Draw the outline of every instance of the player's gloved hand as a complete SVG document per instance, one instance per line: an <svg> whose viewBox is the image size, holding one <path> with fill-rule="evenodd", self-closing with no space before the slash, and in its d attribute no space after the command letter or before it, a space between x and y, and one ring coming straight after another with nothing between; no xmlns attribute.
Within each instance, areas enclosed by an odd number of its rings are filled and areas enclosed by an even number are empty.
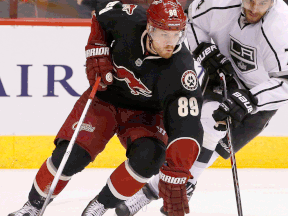
<svg viewBox="0 0 288 216"><path fill-rule="evenodd" d="M215 80L215 79L219 79L219 75L218 74L220 69L224 74L225 74L227 82L229 82L235 72L230 61L225 56L221 54L218 48L215 44L203 42L198 45L198 46L193 52L194 57L197 61L206 71L209 75L210 79Z"/></svg>
<svg viewBox="0 0 288 216"><path fill-rule="evenodd" d="M107 85L111 85L113 82L113 74L112 76L113 67L110 56L110 47L107 47L106 44L96 43L90 42L92 43L88 44L85 48L86 56L86 71L87 77L89 81L90 86L94 87L93 86L98 76L101 76L101 81L98 88L99 91L104 91L107 89Z"/></svg>
<svg viewBox="0 0 288 216"><path fill-rule="evenodd" d="M257 103L257 98L253 96L249 90L241 89L237 89L239 90L235 90L230 94L228 95L227 100L224 101L220 104L218 109L214 111L212 115L215 121L218 122L225 121L229 115L231 117L232 123L234 127L238 127L246 115L254 111L256 107ZM214 127L217 130L222 130L220 131L226 130L226 129L225 125L224 128L222 123L218 124Z"/></svg>
<svg viewBox="0 0 288 216"><path fill-rule="evenodd" d="M183 216L189 213L189 208L187 196L186 191L186 184L191 175L189 171L181 167L175 167L171 168L165 165L163 165L160 170L159 175L160 178L158 188L159 186L159 197L162 197L164 202L163 208L165 212L167 212L169 216Z"/></svg>

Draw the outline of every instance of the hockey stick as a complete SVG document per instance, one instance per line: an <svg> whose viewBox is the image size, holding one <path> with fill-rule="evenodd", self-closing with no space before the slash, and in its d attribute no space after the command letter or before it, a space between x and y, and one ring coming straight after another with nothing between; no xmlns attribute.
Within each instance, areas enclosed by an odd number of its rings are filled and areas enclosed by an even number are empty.
<svg viewBox="0 0 288 216"><path fill-rule="evenodd" d="M59 167L53 180L50 188L42 208L40 212L39 216L42 216L43 215L46 208L55 189L57 185L63 170L65 166L73 147L75 143L75 141L80 131L81 126L84 120L91 103L93 100L97 91L97 89L101 79L101 77L99 76L96 81L91 92L89 96L89 98L83 111L79 121L67 148L67 149L63 157Z"/></svg>
<svg viewBox="0 0 288 216"><path fill-rule="evenodd" d="M203 97L206 90L209 80L209 75L206 71L204 74L204 76L202 80L201 91L202 89L202 95Z"/></svg>
<svg viewBox="0 0 288 216"><path fill-rule="evenodd" d="M226 121L227 135L228 145L230 152L230 158L233 176L234 188L236 197L236 201L238 213L238 216L243 216L241 200L240 193L239 183L237 171L236 160L234 150L232 144L231 127L230 123L231 121L231 117L229 116ZM227 99L227 88L226 81L224 73L220 72L219 74L220 78L223 82L223 87L224 99Z"/></svg>

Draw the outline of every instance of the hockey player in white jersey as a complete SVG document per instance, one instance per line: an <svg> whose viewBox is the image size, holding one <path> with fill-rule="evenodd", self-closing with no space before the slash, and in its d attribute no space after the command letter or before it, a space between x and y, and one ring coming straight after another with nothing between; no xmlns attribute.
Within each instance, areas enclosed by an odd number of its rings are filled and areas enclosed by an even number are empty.
<svg viewBox="0 0 288 216"><path fill-rule="evenodd" d="M203 147L199 156L190 170L193 178L189 180L186 186L188 199L190 199L198 179L204 170L211 165L220 156L226 159L230 157L227 142L225 125L217 124L216 123L230 116L232 120L232 136L234 151L237 152L254 138L262 131L279 108L288 102L288 6L281 0L196 0L191 3L188 11L189 21L187 36L191 52L193 52L195 58L204 68L209 75L210 79L204 96L205 102L203 106L201 119L204 129ZM139 192L119 206L116 210L117 216L130 216L135 214L142 208L153 200L157 199L159 191L158 187L159 175L152 178ZM222 102L222 96L219 92L219 77L217 73L219 69L225 72L229 81L228 85L229 95L228 100ZM161 207L161 213L171 215L168 210ZM237 85L235 79L231 79L232 75L237 78ZM212 38L215 44L210 43ZM232 64L233 69L229 68Z"/></svg>

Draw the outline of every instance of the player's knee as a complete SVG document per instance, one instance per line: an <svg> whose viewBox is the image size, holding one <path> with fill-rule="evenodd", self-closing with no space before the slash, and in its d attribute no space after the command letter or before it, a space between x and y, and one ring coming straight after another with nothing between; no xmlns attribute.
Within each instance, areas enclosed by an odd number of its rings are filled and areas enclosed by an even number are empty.
<svg viewBox="0 0 288 216"><path fill-rule="evenodd" d="M66 176L71 176L81 171L91 162L91 158L89 153L84 149L76 143L75 143L70 154L62 173ZM60 165L60 164L69 144L69 141L65 140L63 140L59 142L58 143L52 154L52 162L57 170Z"/></svg>
<svg viewBox="0 0 288 216"><path fill-rule="evenodd" d="M166 147L164 143L157 139L149 137L143 137L136 140L128 146L128 147L126 155L128 159L129 157L129 163L133 170L137 173L143 177L149 178L153 175L154 175L158 173L160 168L164 162L165 161L165 157Z"/></svg>

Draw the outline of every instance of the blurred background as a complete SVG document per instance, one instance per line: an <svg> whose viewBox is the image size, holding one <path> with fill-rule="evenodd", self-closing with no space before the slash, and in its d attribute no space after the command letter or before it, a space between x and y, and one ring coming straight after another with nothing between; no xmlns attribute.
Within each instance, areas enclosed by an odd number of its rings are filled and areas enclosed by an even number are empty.
<svg viewBox="0 0 288 216"><path fill-rule="evenodd" d="M90 18L91 14L95 0L33 0L0 0L0 18ZM144 8L148 8L148 6L152 0L122 0L123 3L131 4L135 3L144 7ZM189 5L193 0L178 0L186 10ZM287 4L288 4L288 0L284 0Z"/></svg>
<svg viewBox="0 0 288 216"><path fill-rule="evenodd" d="M93 5L96 2L92 0L18 0L0 0L0 18L90 18ZM122 0L123 3L136 3L143 6L144 8L148 8L148 6L152 0ZM180 0L182 6L187 8L189 4L193 0Z"/></svg>

